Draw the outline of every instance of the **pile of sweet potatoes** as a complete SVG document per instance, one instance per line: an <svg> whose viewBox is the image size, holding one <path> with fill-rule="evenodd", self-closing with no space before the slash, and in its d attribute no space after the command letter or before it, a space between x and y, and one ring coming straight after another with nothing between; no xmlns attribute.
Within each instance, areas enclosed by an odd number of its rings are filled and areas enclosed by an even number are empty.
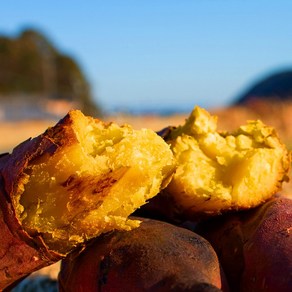
<svg viewBox="0 0 292 292"><path fill-rule="evenodd" d="M93 240L84 251L76 251L64 260L59 278L61 291L231 291L287 291L291 291L292 283L292 199L277 197L254 209L227 214L198 222L182 222L183 228L164 222L151 219L144 219L140 227L128 232L114 232Z"/></svg>
<svg viewBox="0 0 292 292"><path fill-rule="evenodd" d="M186 121L185 125L177 128L169 128L159 133L171 147L177 162L176 171L168 187L138 210L135 215L160 220L160 222L144 219L140 227L128 232L114 232L94 240L83 252L76 251L64 260L59 278L61 291L252 291L292 291L292 200L275 196L284 181L288 179L287 174L290 167L290 153L278 138L274 129L265 125L259 121L250 122L233 133L221 133L216 130L216 118L197 106Z"/></svg>
<svg viewBox="0 0 292 292"><path fill-rule="evenodd" d="M185 125L163 139L153 132L136 133L126 127L122 129L112 124L106 125L73 112L43 134L16 147L12 153L0 155L0 263L0 290L7 291L32 272L62 259L61 269L58 277L60 291L212 291L292 291L292 200L275 194L281 189L282 182L287 180L291 161L290 153L280 141L272 129L257 122L242 128L233 135L217 133L215 119L204 111L196 109Z"/></svg>

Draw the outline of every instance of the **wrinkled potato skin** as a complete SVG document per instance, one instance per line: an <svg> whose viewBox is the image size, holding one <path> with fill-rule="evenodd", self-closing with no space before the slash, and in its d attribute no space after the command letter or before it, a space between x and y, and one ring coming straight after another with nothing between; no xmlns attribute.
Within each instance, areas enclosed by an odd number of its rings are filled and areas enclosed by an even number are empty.
<svg viewBox="0 0 292 292"><path fill-rule="evenodd" d="M140 227L126 232L122 231L109 233L93 240L89 246L79 254L75 252L63 260L59 277L59 285L60 291L153 291L221 291L221 273L216 254L208 242L191 231L162 222L143 218Z"/></svg>
<svg viewBox="0 0 292 292"><path fill-rule="evenodd" d="M292 239L291 235L292 227L292 199L278 197L270 200L263 205L253 210L224 216L220 219L212 220L210 222L202 224L198 232L206 238L213 246L217 253L224 270L231 289L231 291L259 291L272 292L277 291L286 292L291 291L292 283Z"/></svg>
<svg viewBox="0 0 292 292"><path fill-rule="evenodd" d="M21 144L14 150L12 154L5 154L0 157L0 200L1 204L0 217L0 228L1 232L0 253L1 257L0 264L0 290L7 287L17 280L25 276L34 271L51 264L59 260L62 256L54 252L49 250L39 235L31 236L23 229L15 214L15 207L13 204L13 199L15 192L15 187L22 176L22 171L29 161L46 151L52 151L55 145L44 137L39 137L34 140L29 140Z"/></svg>

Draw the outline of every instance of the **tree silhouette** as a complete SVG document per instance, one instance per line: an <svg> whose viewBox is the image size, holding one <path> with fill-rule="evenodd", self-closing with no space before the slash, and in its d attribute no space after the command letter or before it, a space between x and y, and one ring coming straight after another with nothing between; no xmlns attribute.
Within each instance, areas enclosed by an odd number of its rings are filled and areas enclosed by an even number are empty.
<svg viewBox="0 0 292 292"><path fill-rule="evenodd" d="M101 111L92 98L90 86L79 66L73 58L58 51L49 39L38 31L31 29L24 29L17 38L11 38L4 36L0 36L0 95L6 98L14 94L24 93L27 96L43 97L55 100L59 99L76 102L84 113L92 115L100 115Z"/></svg>

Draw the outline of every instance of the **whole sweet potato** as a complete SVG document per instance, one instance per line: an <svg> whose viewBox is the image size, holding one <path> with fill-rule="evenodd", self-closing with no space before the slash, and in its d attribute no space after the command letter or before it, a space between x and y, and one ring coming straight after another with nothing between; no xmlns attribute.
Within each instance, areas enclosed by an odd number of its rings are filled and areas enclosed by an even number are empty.
<svg viewBox="0 0 292 292"><path fill-rule="evenodd" d="M278 291L280 292L291 291L292 287L292 239L291 235L292 229L292 200L278 197L271 200L256 209L224 216L220 219L217 218L201 225L199 233L205 237L213 246L217 253L224 270L232 291L247 291L245 292L260 291L270 292Z"/></svg>
<svg viewBox="0 0 292 292"><path fill-rule="evenodd" d="M133 291L219 291L222 287L221 271L216 254L209 243L200 236L188 230L166 223L149 219L143 219L141 225L137 228L130 231L117 231L101 236L93 241L79 255L76 251L62 261L59 283L60 291Z"/></svg>

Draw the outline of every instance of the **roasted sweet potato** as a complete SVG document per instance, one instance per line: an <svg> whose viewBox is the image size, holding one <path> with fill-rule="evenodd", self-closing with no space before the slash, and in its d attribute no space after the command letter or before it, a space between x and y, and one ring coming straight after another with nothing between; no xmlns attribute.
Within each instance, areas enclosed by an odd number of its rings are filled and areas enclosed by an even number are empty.
<svg viewBox="0 0 292 292"><path fill-rule="evenodd" d="M74 252L62 261L59 277L59 290L66 292L97 291L125 291L129 292L148 291L221 291L222 285L222 277L217 257L211 246L205 239L190 231L164 222L147 219L143 219L141 225L137 228L130 231L115 231L95 239L81 252Z"/></svg>
<svg viewBox="0 0 292 292"><path fill-rule="evenodd" d="M292 199L278 197L270 200L261 206L249 211L244 211L219 217L204 223L200 227L199 233L205 237L213 246L217 253L224 270L230 286L231 291L256 292L262 291L267 292L273 292L278 291L285 292L291 291L292 285Z"/></svg>
<svg viewBox="0 0 292 292"><path fill-rule="evenodd" d="M106 124L98 120L85 116L79 111L72 111L57 124L33 140L28 140L16 147L11 154L5 154L0 157L0 200L1 204L0 215L0 289L3 289L18 279L33 271L58 260L77 246L97 235L114 229L129 230L139 225L139 221L127 219L130 214L167 185L174 169L173 155L167 144L152 130L134 130L129 126L120 127L113 123Z"/></svg>
<svg viewBox="0 0 292 292"><path fill-rule="evenodd" d="M171 182L162 194L167 197L172 197L178 213L184 213L188 216L200 214L205 215L217 214L229 210L237 210L251 208L261 204L272 196L281 188L283 181L287 181L291 162L290 153L278 137L274 128L265 125L260 121L249 121L237 130L230 133L217 131L217 118L199 107L195 107L183 126L168 128L160 133L170 145L177 162L177 170Z"/></svg>

